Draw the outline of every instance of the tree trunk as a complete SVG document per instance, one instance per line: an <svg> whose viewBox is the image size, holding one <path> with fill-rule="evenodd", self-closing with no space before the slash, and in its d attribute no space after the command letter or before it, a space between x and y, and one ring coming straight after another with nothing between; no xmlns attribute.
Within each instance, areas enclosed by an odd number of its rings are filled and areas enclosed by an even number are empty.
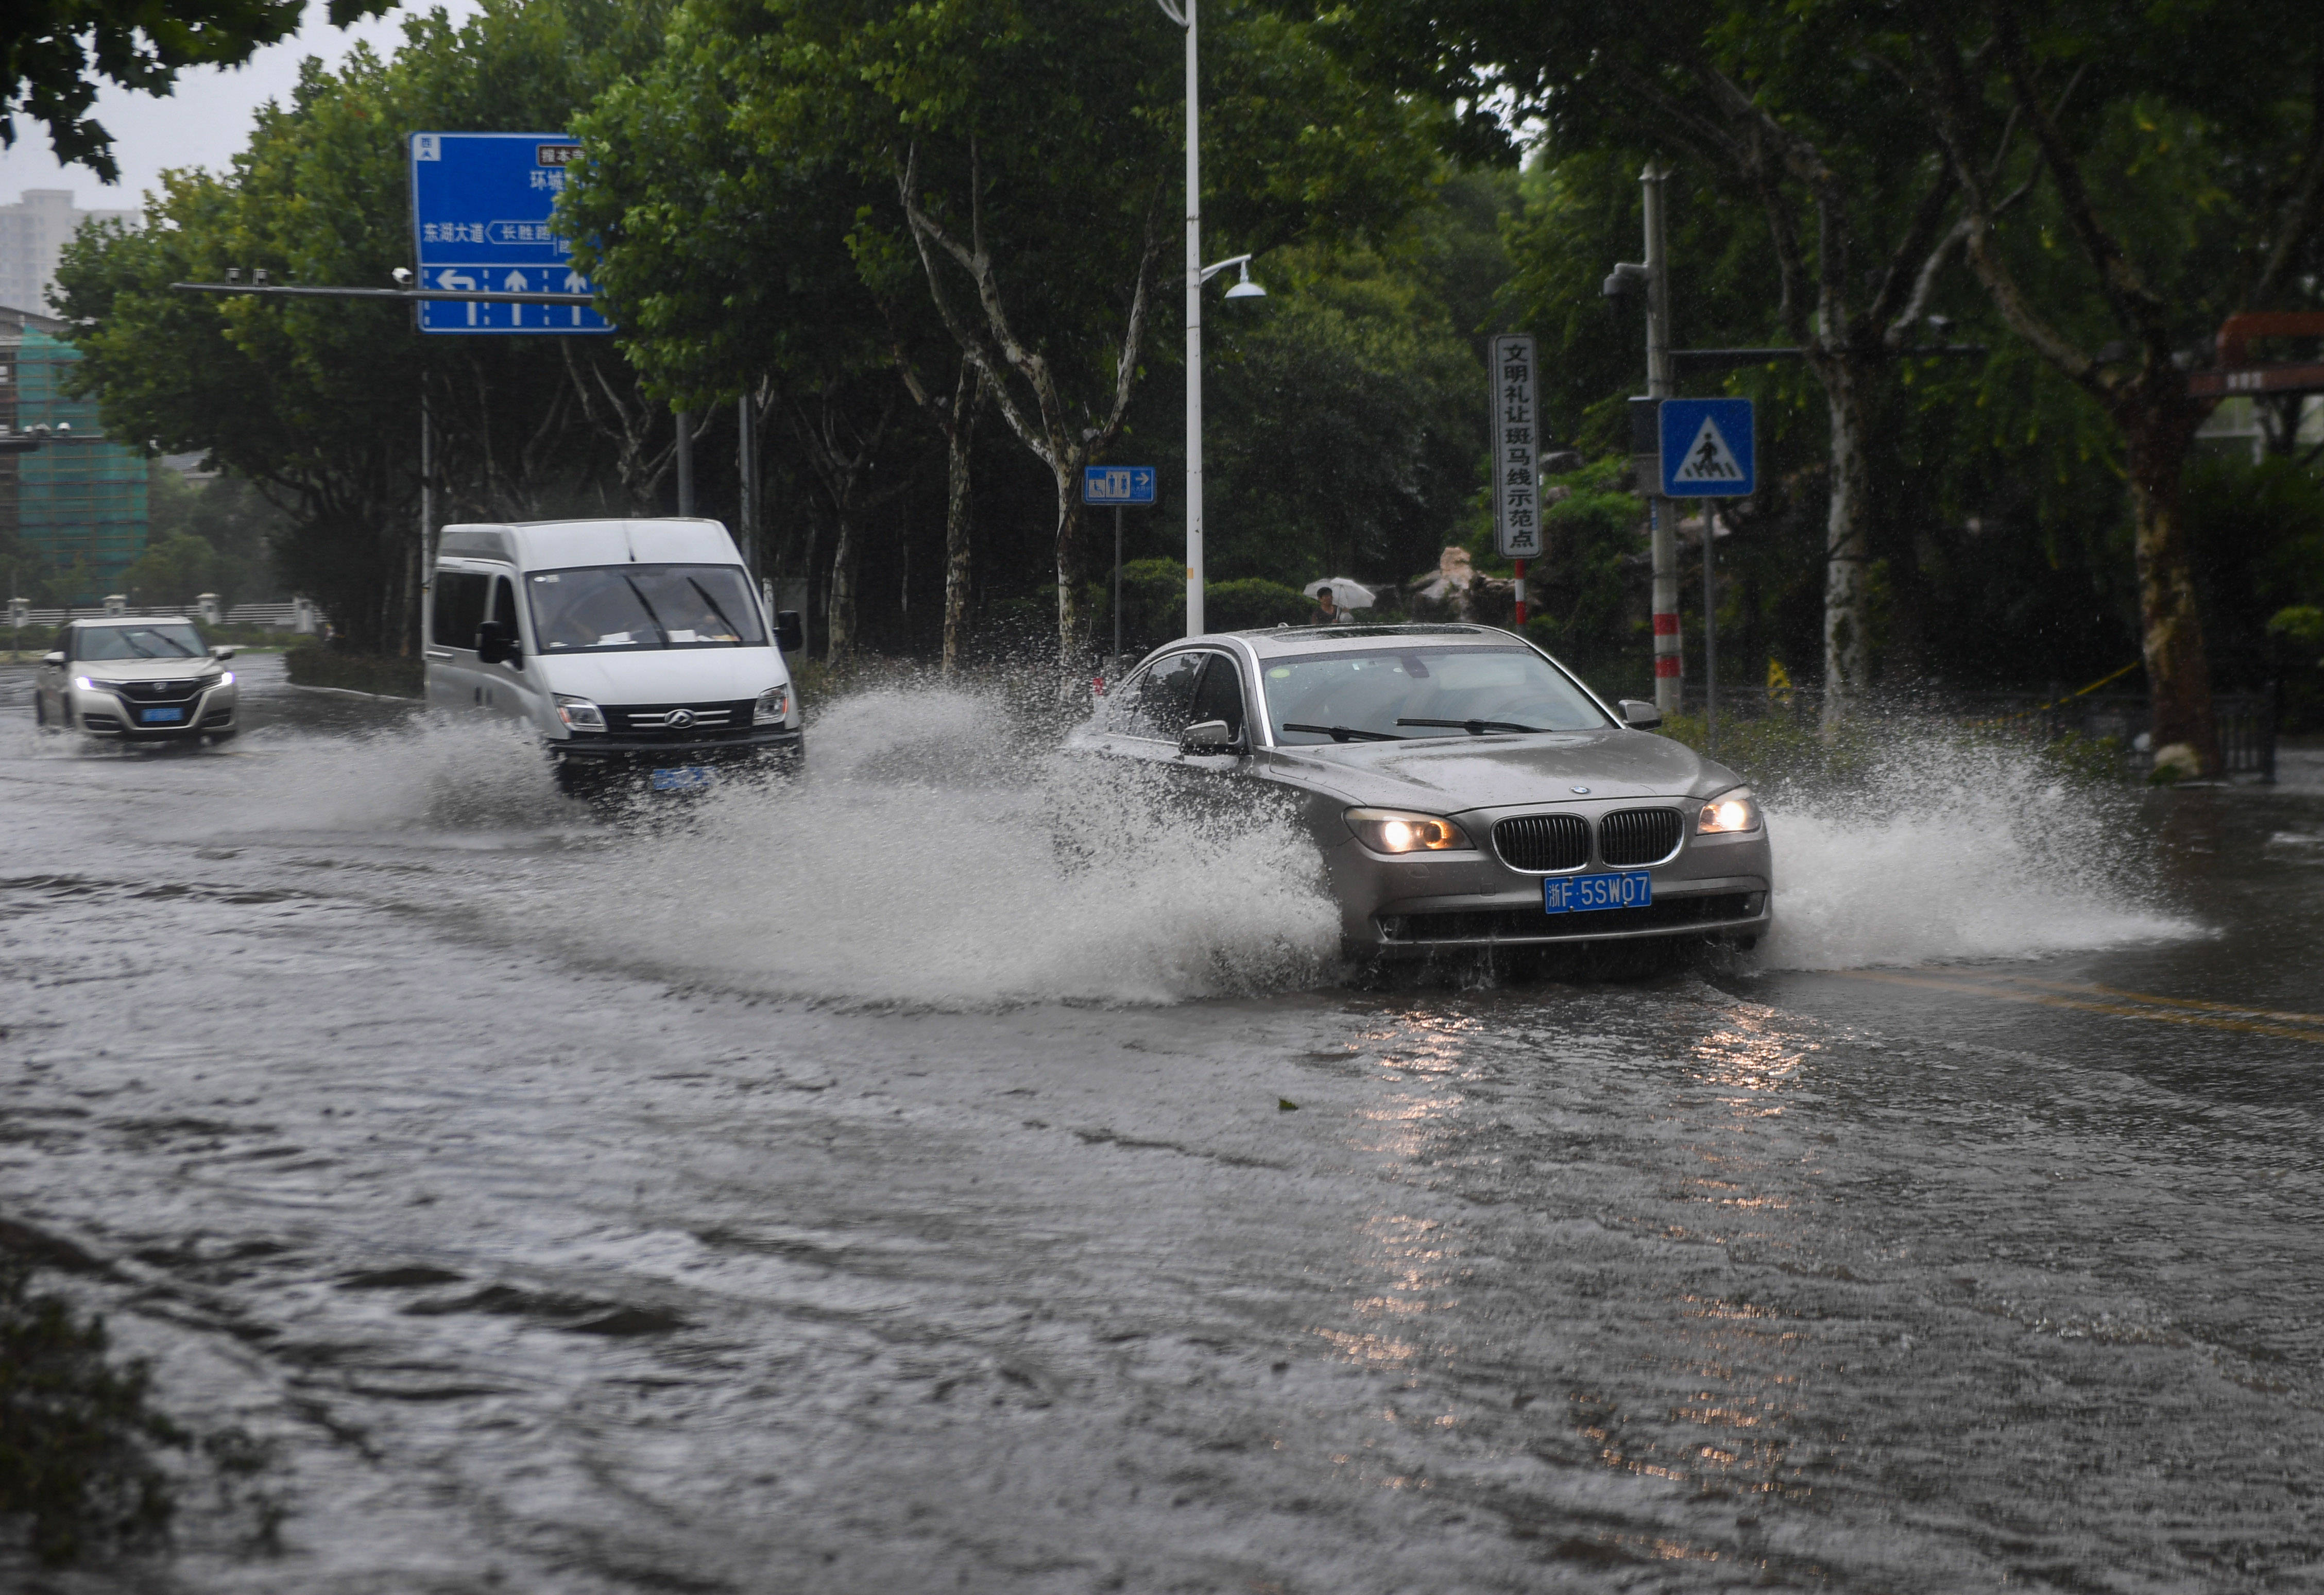
<svg viewBox="0 0 2324 1595"><path fill-rule="evenodd" d="M2151 741L2158 771L2176 763L2182 772L2215 776L2222 766L2212 701L2210 676L2193 579L2181 500L2182 472L2201 414L2182 400L2128 408L2117 418L2126 434L2134 502L2136 568L2140 589L2143 653L2150 687L2152 711Z"/></svg>
<svg viewBox="0 0 2324 1595"><path fill-rule="evenodd" d="M845 662L854 644L856 539L852 518L844 512L839 515L826 600L825 634L826 640L825 661L835 665Z"/></svg>
<svg viewBox="0 0 2324 1595"><path fill-rule="evenodd" d="M1088 624L1084 601L1082 532L1084 520L1080 495L1084 451L1060 448L1055 477L1057 494L1056 568L1061 696L1069 696L1087 661L1082 657Z"/></svg>
<svg viewBox="0 0 2324 1595"><path fill-rule="evenodd" d="M1870 500L1861 370L1845 358L1820 363L1818 373L1826 391L1830 422L1830 493L1825 576L1823 724L1828 730L1840 722L1869 682L1870 595L1868 576Z"/></svg>
<svg viewBox="0 0 2324 1595"><path fill-rule="evenodd" d="M982 380L964 360L947 430L947 493L945 517L945 564L942 642L942 672L948 677L957 670L965 633L972 590L973 552L971 539L971 468L973 435L983 396Z"/></svg>

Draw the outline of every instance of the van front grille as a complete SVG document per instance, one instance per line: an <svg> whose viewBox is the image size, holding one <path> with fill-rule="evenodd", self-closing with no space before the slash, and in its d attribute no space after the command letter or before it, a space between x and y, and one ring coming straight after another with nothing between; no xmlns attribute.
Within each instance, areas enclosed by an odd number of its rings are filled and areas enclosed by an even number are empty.
<svg viewBox="0 0 2324 1595"><path fill-rule="evenodd" d="M1665 808L1620 810L1605 816L1599 822L1600 854L1603 862L1610 866L1633 866L1657 863L1675 852L1681 841L1683 821L1679 810Z"/></svg>
<svg viewBox="0 0 2324 1595"><path fill-rule="evenodd" d="M1516 816L1499 821L1493 829L1494 848L1511 868L1532 872L1547 872L1581 868L1589 860L1589 834L1585 820L1570 813Z"/></svg>
<svg viewBox="0 0 2324 1595"><path fill-rule="evenodd" d="M701 740L751 728L755 699L704 703L647 705L604 705L609 733L667 736L679 740Z"/></svg>

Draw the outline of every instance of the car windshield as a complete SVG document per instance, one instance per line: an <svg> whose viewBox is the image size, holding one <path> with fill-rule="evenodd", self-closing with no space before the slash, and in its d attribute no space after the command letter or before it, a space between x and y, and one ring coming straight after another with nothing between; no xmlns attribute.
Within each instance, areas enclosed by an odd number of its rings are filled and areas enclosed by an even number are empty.
<svg viewBox="0 0 2324 1595"><path fill-rule="evenodd" d="M1538 654L1526 648L1416 646L1356 652L1323 652L1272 659L1264 668L1264 687L1270 722L1278 745L1296 745L1533 732L1603 729L1612 723L1579 686Z"/></svg>
<svg viewBox="0 0 2324 1595"><path fill-rule="evenodd" d="M175 659L201 657L206 650L191 623L175 623L82 626L73 650L77 660Z"/></svg>
<svg viewBox="0 0 2324 1595"><path fill-rule="evenodd" d="M527 579L536 637L543 653L756 646L766 643L764 629L742 570L724 566L632 563L602 567L581 567L531 573Z"/></svg>

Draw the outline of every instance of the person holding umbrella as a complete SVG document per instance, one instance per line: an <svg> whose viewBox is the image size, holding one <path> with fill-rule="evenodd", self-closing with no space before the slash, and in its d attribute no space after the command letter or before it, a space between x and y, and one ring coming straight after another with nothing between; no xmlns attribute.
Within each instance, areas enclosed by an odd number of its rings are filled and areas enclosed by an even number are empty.
<svg viewBox="0 0 2324 1595"><path fill-rule="evenodd" d="M1348 578L1333 576L1310 584L1303 590L1317 601L1317 611L1307 622L1317 627L1351 623L1353 619L1353 611L1370 607L1375 603L1375 595L1369 589Z"/></svg>

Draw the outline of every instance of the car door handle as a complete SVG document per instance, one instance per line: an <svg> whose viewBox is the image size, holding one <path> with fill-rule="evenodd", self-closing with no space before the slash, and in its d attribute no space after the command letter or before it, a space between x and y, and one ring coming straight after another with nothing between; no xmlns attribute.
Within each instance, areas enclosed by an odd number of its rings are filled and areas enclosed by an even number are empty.
<svg viewBox="0 0 2324 1595"><path fill-rule="evenodd" d="M429 648L423 650L425 659L435 660L451 660L455 656L453 651L447 649L443 650Z"/></svg>

